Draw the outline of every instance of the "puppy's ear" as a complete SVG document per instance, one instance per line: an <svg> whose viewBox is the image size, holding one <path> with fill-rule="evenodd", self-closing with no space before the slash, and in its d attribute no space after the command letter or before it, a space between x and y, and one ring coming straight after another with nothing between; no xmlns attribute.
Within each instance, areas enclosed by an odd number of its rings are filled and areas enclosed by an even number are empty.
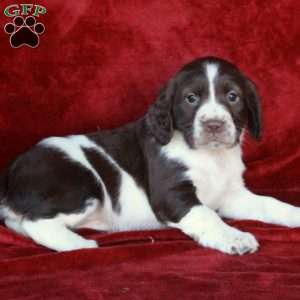
<svg viewBox="0 0 300 300"><path fill-rule="evenodd" d="M171 80L168 85L162 89L160 94L158 98L154 104L150 107L146 116L146 123L148 128L150 132L156 139L160 144L165 145L169 143L172 137L173 133L172 106L174 91L174 84Z"/></svg>
<svg viewBox="0 0 300 300"><path fill-rule="evenodd" d="M262 132L262 121L261 110L260 97L257 90L256 85L249 79L247 79L246 84L246 98L248 127L251 136L258 140L260 139Z"/></svg>

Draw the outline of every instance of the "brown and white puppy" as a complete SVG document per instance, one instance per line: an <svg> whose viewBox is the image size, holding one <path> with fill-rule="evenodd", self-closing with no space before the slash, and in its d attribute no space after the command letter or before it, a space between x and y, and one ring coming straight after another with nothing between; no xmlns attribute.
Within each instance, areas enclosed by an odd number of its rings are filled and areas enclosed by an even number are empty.
<svg viewBox="0 0 300 300"><path fill-rule="evenodd" d="M143 118L122 128L88 134L44 139L29 151L18 157L1 179L1 211L6 225L16 231L29 236L37 243L58 251L97 247L97 242L83 238L72 230L83 227L111 231L162 228L167 226L177 228L196 240L199 244L231 254L241 254L257 251L258 244L254 236L236 229L223 222L221 217L258 220L292 227L300 226L300 209L271 198L255 195L246 189L242 176L244 168L240 143L243 132L247 127L254 138L259 138L261 131L260 104L255 85L231 63L214 57L206 57L194 61L186 65L172 78Z"/></svg>

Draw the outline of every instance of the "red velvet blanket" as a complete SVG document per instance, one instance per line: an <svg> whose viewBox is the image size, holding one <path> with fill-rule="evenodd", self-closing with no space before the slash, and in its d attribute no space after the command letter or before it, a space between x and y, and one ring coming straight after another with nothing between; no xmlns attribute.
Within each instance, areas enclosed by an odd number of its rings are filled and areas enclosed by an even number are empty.
<svg viewBox="0 0 300 300"><path fill-rule="evenodd" d="M221 56L234 62L257 83L262 97L264 117L264 136L259 144L247 137L244 147L244 158L248 167L246 178L248 186L258 193L271 195L300 206L300 84L300 3L296 0L237 0L233 1L221 0L202 1L198 0L101 1L91 0L40 1L33 3L45 6L48 12L35 17L45 28L45 33L39 34L40 42L37 48L24 47L12 48L9 41L10 35L2 30L5 24L13 22L13 18L2 14L0 21L0 142L0 168L4 169L12 159L45 136L87 132L100 128L113 128L142 116L153 101L163 83L184 63L198 56L211 55ZM77 251L66 253L54 253L8 230L0 223L0 299L287 299L300 299L300 229L290 229L253 222L232 222L236 227L255 233L261 245L260 251L251 255L234 257L200 247L182 234L174 230L109 234L82 230L83 235L97 239L103 245L98 249ZM10 4L23 3L16 1L0 1L1 13ZM15 13L25 14L19 4L9 11Z"/></svg>
<svg viewBox="0 0 300 300"><path fill-rule="evenodd" d="M253 222L234 222L235 227L255 233L261 245L260 251L252 255L240 256L228 256L216 251L201 248L188 238L179 232L174 230L105 234L88 231L81 231L85 236L95 238L102 244L101 248L97 249L60 253L52 252L1 228L0 292L4 299L146 299L270 299L274 300L291 299L299 299L300 285L300 230L275 227Z"/></svg>

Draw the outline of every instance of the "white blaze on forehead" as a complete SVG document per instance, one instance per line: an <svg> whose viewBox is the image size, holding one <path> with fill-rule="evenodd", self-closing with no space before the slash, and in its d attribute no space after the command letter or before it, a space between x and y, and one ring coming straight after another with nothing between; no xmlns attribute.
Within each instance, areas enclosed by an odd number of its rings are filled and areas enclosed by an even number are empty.
<svg viewBox="0 0 300 300"><path fill-rule="evenodd" d="M217 76L218 72L218 68L217 64L210 63L206 65L206 75L208 80L209 88L209 101L216 102L215 89L215 79Z"/></svg>

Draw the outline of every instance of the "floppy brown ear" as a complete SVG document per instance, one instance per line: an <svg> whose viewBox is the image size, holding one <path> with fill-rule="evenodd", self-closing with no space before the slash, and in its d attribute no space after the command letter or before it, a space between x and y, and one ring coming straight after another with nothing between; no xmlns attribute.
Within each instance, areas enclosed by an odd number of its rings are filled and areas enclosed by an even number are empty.
<svg viewBox="0 0 300 300"><path fill-rule="evenodd" d="M247 91L246 93L247 115L248 124L248 129L252 137L253 137L258 140L261 136L262 132L262 121L261 108L260 97L257 90L256 85L249 79L247 79L246 86Z"/></svg>
<svg viewBox="0 0 300 300"><path fill-rule="evenodd" d="M173 135L173 126L172 113L171 111L173 94L174 88L172 83L170 82L167 86L162 89L160 94L158 98L154 104L150 107L146 116L146 123L148 128L150 132L156 139L160 144L165 145L169 143Z"/></svg>

